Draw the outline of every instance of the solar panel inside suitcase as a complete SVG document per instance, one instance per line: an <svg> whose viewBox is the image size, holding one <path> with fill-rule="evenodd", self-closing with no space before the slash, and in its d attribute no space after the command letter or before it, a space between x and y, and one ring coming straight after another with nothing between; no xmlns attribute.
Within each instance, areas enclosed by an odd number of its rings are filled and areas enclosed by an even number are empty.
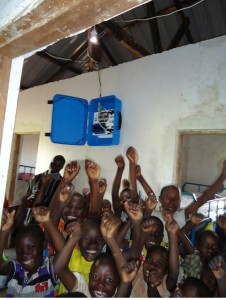
<svg viewBox="0 0 226 300"><path fill-rule="evenodd" d="M121 100L117 99L114 95L93 99L89 103L86 99L58 94L56 94L51 102L53 105L51 130L50 137L52 142L56 143L74 145L83 145L87 142L89 146L107 146L119 144L120 139L121 119Z"/></svg>

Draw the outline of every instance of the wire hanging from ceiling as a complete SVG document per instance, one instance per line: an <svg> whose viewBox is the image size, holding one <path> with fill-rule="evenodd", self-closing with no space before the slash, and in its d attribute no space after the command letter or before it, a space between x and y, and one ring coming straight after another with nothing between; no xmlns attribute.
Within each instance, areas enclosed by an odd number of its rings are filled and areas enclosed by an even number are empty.
<svg viewBox="0 0 226 300"><path fill-rule="evenodd" d="M181 11L190 9L191 8L196 6L205 1L206 0L201 0L189 6L182 8L176 10L167 14L163 14L154 16L152 17L140 19L141 18L137 18L129 20L122 20L124 19L119 20L115 20L113 21L117 23L121 22L128 23L128 22L141 21L146 21L159 18L166 17L167 17Z"/></svg>

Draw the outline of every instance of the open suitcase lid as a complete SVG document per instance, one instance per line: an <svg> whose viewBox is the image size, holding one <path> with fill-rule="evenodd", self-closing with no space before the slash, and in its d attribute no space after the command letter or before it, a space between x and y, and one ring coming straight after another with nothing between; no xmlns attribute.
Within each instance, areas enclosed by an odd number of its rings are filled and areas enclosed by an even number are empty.
<svg viewBox="0 0 226 300"><path fill-rule="evenodd" d="M51 134L45 134L50 136L52 142L56 143L72 145L83 145L87 142L89 146L107 146L119 143L121 123L121 101L114 96L110 96L92 99L89 105L86 99L58 94L56 94L53 99L54 100L47 103L53 104Z"/></svg>

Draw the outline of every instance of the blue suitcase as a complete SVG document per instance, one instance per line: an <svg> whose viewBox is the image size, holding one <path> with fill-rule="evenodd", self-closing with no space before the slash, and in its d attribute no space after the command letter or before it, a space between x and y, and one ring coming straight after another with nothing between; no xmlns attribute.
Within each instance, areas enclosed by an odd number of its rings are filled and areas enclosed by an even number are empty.
<svg viewBox="0 0 226 300"><path fill-rule="evenodd" d="M121 100L117 99L114 95L93 99L89 103L86 99L58 94L56 94L53 99L54 100L47 102L53 104L51 131L49 135L52 142L55 143L73 145L83 145L87 142L89 146L107 146L119 144L120 139L121 119Z"/></svg>

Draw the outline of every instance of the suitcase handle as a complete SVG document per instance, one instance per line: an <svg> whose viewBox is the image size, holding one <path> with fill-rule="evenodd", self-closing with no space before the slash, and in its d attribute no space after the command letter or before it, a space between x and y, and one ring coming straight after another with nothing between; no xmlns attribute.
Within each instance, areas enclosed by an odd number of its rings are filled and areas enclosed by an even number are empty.
<svg viewBox="0 0 226 300"><path fill-rule="evenodd" d="M121 128L122 120L122 116L121 112L117 112L118 116L118 123L117 130L120 130Z"/></svg>

